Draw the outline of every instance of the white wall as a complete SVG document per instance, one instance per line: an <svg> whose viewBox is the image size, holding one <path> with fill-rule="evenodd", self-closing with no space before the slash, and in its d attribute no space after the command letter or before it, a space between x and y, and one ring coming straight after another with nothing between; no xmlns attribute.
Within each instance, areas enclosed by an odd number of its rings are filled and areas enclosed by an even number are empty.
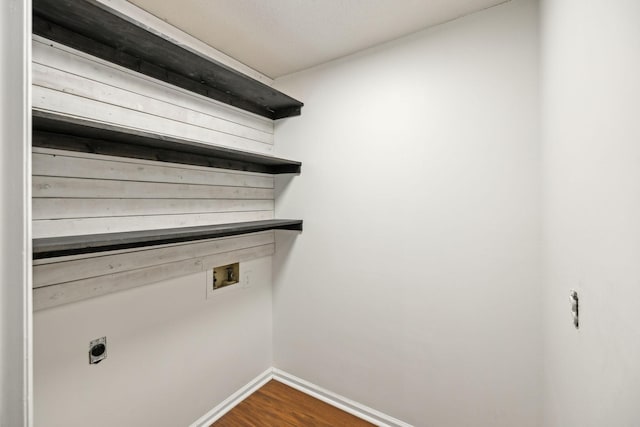
<svg viewBox="0 0 640 427"><path fill-rule="evenodd" d="M276 125L276 152L304 161L303 174L293 179L276 179L276 217L304 217L305 231L299 236L278 235L274 268L274 366L417 426L539 426L541 358L539 260L540 241L537 20L537 2L516 0L335 62L277 80L275 85L306 102L303 116Z"/></svg>
<svg viewBox="0 0 640 427"><path fill-rule="evenodd" d="M29 81L31 2L27 0L7 0L0 3L0 426L31 426L31 291L30 272L31 268L30 203L30 85Z"/></svg>
<svg viewBox="0 0 640 427"><path fill-rule="evenodd" d="M241 269L252 270L250 288L234 287L220 289L213 299L205 300L205 272L34 313L35 426L187 426L272 365L271 286L271 256L241 264ZM89 341L102 336L107 336L107 359L96 365L88 365Z"/></svg>
<svg viewBox="0 0 640 427"><path fill-rule="evenodd" d="M542 3L543 116L545 263L546 282L544 300L545 337L544 426L549 427L579 426L584 427L616 426L627 427L640 425L640 319L638 308L640 297L640 118L640 3L636 0L605 1L549 0ZM577 289L580 295L581 326L578 331L572 327L568 297L570 289Z"/></svg>

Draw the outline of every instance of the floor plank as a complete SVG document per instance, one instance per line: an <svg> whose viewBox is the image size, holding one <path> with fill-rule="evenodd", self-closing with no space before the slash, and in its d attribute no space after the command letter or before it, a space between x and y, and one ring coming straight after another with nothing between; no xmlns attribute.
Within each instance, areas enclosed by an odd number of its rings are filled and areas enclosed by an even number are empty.
<svg viewBox="0 0 640 427"><path fill-rule="evenodd" d="M369 423L277 381L272 380L254 393L217 421L210 427L361 427L374 426Z"/></svg>

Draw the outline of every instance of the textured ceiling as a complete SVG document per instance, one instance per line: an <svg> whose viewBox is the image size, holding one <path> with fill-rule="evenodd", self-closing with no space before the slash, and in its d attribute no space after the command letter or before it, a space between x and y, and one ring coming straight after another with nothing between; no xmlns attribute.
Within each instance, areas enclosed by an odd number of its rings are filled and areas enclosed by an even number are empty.
<svg viewBox="0 0 640 427"><path fill-rule="evenodd" d="M501 3L506 0L178 0L129 0L133 3L241 62L270 77L275 78L335 59L355 52L470 13Z"/></svg>

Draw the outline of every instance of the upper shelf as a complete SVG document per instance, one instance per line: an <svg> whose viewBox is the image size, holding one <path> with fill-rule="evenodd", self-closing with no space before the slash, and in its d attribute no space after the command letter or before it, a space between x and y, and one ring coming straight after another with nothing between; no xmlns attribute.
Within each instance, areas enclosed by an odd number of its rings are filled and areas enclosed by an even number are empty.
<svg viewBox="0 0 640 427"><path fill-rule="evenodd" d="M186 140L125 128L34 110L33 115L33 146L141 159L245 171L275 174L288 173L300 173L301 163L296 161Z"/></svg>
<svg viewBox="0 0 640 427"><path fill-rule="evenodd" d="M235 70L231 69L171 42L137 25L111 13L98 3L85 0L33 0L33 32L39 35L135 71L219 101L274 120L287 117L300 115L303 103Z"/></svg>
<svg viewBox="0 0 640 427"><path fill-rule="evenodd" d="M33 239L33 259L39 259L125 249L145 247L176 243L187 242L245 234L270 230L289 230L302 231L303 220L275 219L269 220L179 228L84 235L43 238Z"/></svg>

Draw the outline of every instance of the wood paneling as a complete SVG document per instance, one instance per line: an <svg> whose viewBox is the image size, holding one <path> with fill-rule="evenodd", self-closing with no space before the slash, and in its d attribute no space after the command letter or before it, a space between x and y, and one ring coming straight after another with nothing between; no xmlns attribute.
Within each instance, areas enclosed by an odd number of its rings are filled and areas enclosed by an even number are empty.
<svg viewBox="0 0 640 427"><path fill-rule="evenodd" d="M49 66L34 62L32 71L33 79L39 87L43 87L56 91L63 91L78 97L90 99L113 106L145 113L151 115L211 130L217 133L227 135L231 140L248 139L268 144L273 144L273 134L267 131L259 130L249 126L243 126L237 123L219 118L213 115L175 105L171 103L146 96L127 90L116 87Z"/></svg>
<svg viewBox="0 0 640 427"><path fill-rule="evenodd" d="M186 89L207 96L272 119L276 119L300 114L302 103L240 72L210 60L200 53L194 52L185 46L148 29L90 2L79 1L62 3L58 0L35 0L33 4L33 28L34 32L122 66Z"/></svg>
<svg viewBox="0 0 640 427"><path fill-rule="evenodd" d="M217 254L203 255L181 261L169 262L147 267L111 274L36 288L33 294L33 304L34 310L38 310L78 301L128 289L154 283L173 278L201 272L219 265L246 261L272 255L274 251L274 243L239 249ZM203 297L205 290L205 285L203 281Z"/></svg>
<svg viewBox="0 0 640 427"><path fill-rule="evenodd" d="M94 150L74 151L33 147L33 238L37 239L170 229L273 219L274 208L274 177L270 174L205 167L227 165L206 163L200 166L160 161L96 154ZM151 133L163 141L179 140L258 153L270 153L273 143L273 125L272 121L140 74L34 35L33 44L33 105L35 110L131 131L134 135L144 132ZM59 257L33 262L34 309L39 310L198 272L217 266L271 255L274 251L274 235L273 231L221 238L182 243L164 239L155 246L113 250L127 246L113 247L107 252ZM127 144L128 135L114 143ZM57 133L56 138L70 138Z"/></svg>
<svg viewBox="0 0 640 427"><path fill-rule="evenodd" d="M233 123L269 133L273 133L273 121L250 114L182 89L161 81L156 80L106 61L44 38L34 35L32 44L33 64L40 64L88 78L119 88L189 110L199 112Z"/></svg>
<svg viewBox="0 0 640 427"><path fill-rule="evenodd" d="M84 218L49 220L39 220L33 222L33 236L39 238L57 237L71 235L83 235L103 233L114 233L143 230L150 230L173 229L184 227L202 226L216 224L226 224L230 223L256 221L273 219L273 211L251 211L249 212L229 212L202 214L141 216L118 217Z"/></svg>
<svg viewBox="0 0 640 427"><path fill-rule="evenodd" d="M274 206L274 178L269 175L172 164L83 153L37 148L33 155L33 232L34 238L171 228L272 219Z"/></svg>
<svg viewBox="0 0 640 427"><path fill-rule="evenodd" d="M34 219L53 219L102 217L106 214L114 217L131 215L135 216L156 215L192 214L218 212L273 211L274 205L273 200L246 200L224 199L112 199L78 198L74 199L40 198L33 201Z"/></svg>
<svg viewBox="0 0 640 427"><path fill-rule="evenodd" d="M33 108L49 112L62 113L95 121L113 124L163 135L177 137L250 151L263 152L268 152L272 151L272 145L263 143L248 139L242 139L187 123L160 117L135 110L123 108L94 99L81 97L68 93L34 85L32 90L33 98Z"/></svg>
<svg viewBox="0 0 640 427"><path fill-rule="evenodd" d="M273 199L273 189L207 185L196 185L177 183L156 183L143 181L101 180L70 177L44 177L33 174L33 197L41 197L84 198L88 197L103 198L157 198L160 194L163 198L208 199Z"/></svg>
<svg viewBox="0 0 640 427"><path fill-rule="evenodd" d="M280 427L359 427L372 426L374 425L281 383L277 381L272 380L243 401L212 425L212 427L263 427L267 426Z"/></svg>
<svg viewBox="0 0 640 427"><path fill-rule="evenodd" d="M263 188L274 188L274 181L272 176L203 167L162 163L131 159L121 157L99 156L86 153L77 154L73 152L40 148L34 148L33 167L40 175L100 179L114 179L121 180L193 184L210 185L237 186Z"/></svg>
<svg viewBox="0 0 640 427"><path fill-rule="evenodd" d="M33 274L33 287L35 288L122 272L141 268L190 259L237 250L243 248L255 247L274 243L274 237L273 232L265 232L235 237L208 240L191 243L174 244L114 254L84 255L76 259L59 261L52 260L46 264L34 265Z"/></svg>
<svg viewBox="0 0 640 427"><path fill-rule="evenodd" d="M178 243L185 243L269 231L282 230L303 231L303 221L295 219L271 219L267 220L230 223L200 226L131 231L127 232L51 237L47 238L33 239L33 260L83 254L96 254L100 252L108 252L116 250L155 247L159 245Z"/></svg>
<svg viewBox="0 0 640 427"><path fill-rule="evenodd" d="M156 161L229 170L272 174L301 173L301 162L289 159L280 158L267 154L243 150L176 137L153 133L149 131L81 118L59 113L33 109L32 114L33 131L32 142L33 147L54 149Z"/></svg>
<svg viewBox="0 0 640 427"><path fill-rule="evenodd" d="M40 110L59 113L151 132L160 135L170 136L251 151L267 153L273 149L273 123L269 120L233 109L211 100L177 89L144 76L126 71L116 66L107 64L90 56L39 38L34 38L33 49L33 107Z"/></svg>

